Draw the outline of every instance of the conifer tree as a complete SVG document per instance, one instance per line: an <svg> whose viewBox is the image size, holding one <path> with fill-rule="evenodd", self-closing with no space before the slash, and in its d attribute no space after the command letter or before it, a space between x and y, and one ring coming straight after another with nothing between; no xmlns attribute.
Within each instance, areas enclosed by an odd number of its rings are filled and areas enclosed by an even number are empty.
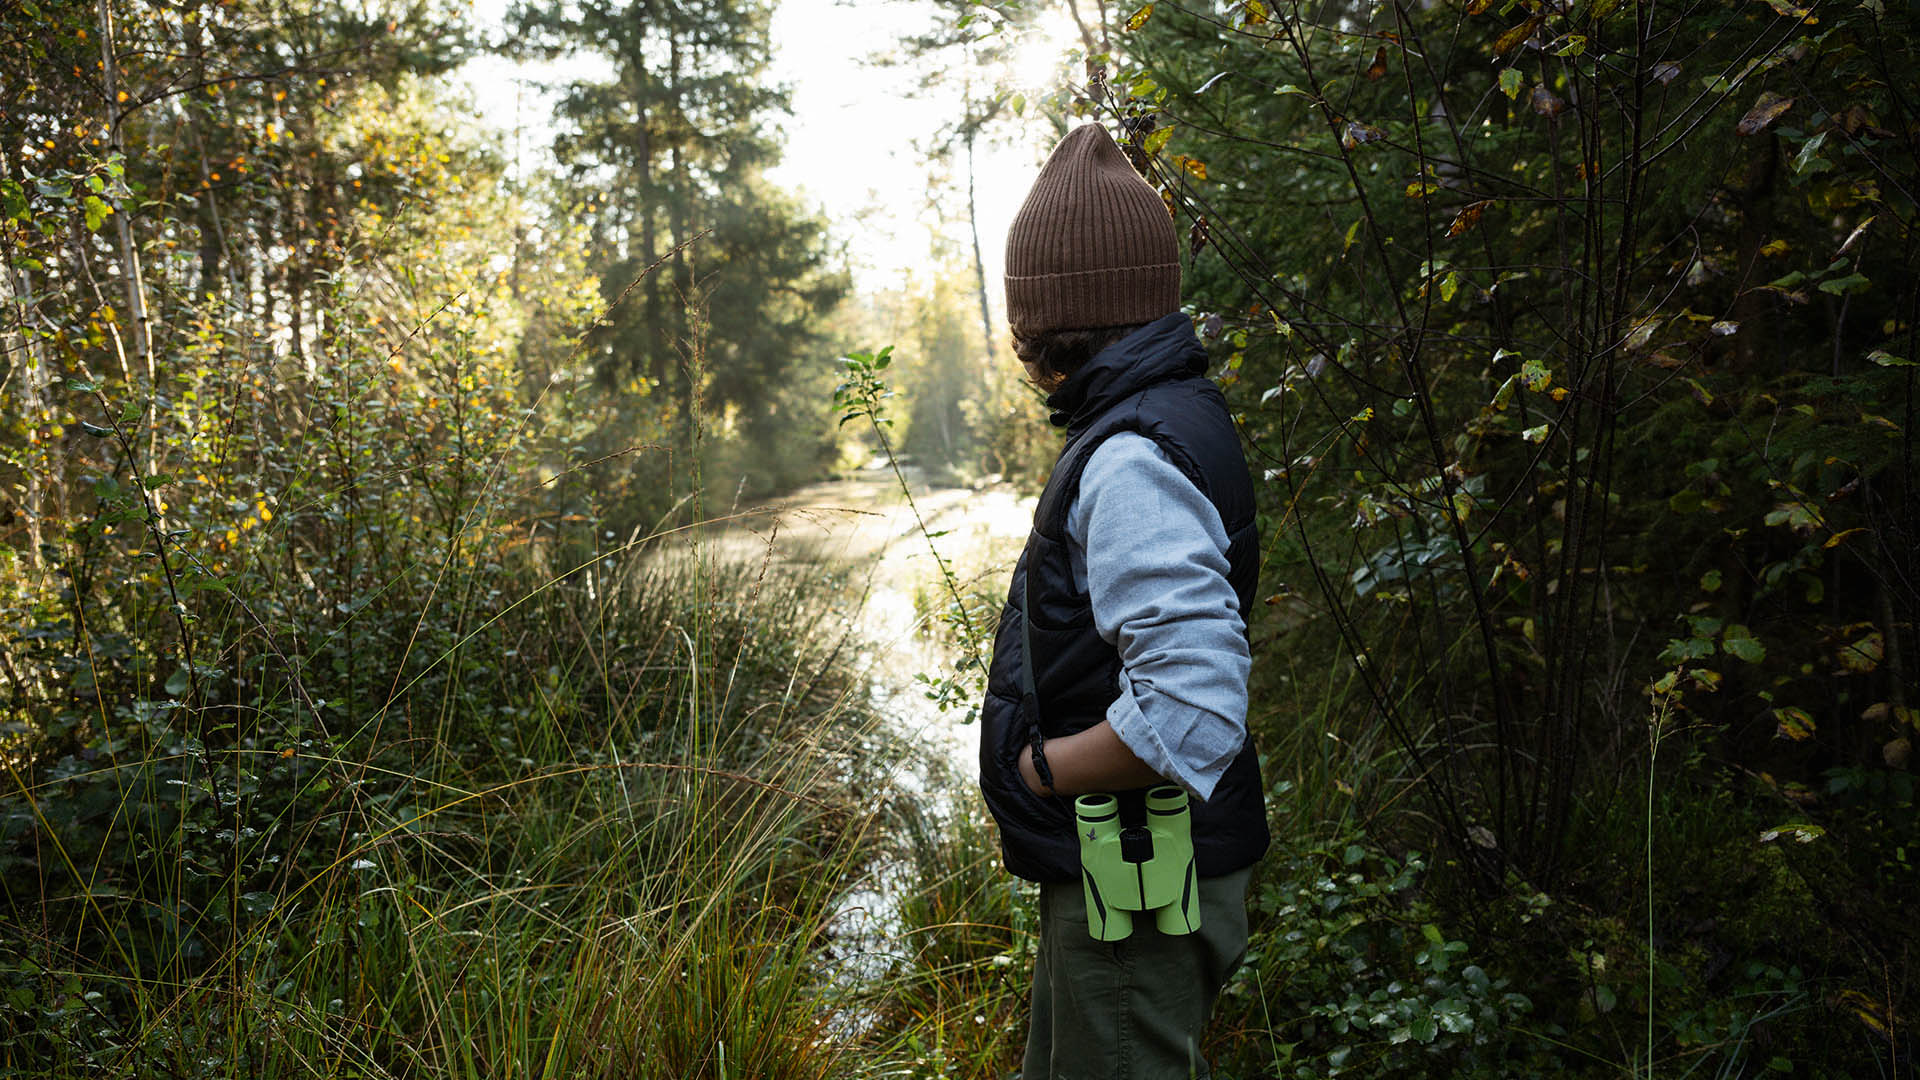
<svg viewBox="0 0 1920 1080"><path fill-rule="evenodd" d="M603 377L671 393L660 405L685 420L697 402L717 411L732 410L749 436L765 437L780 418L782 377L803 360L819 318L846 290L845 274L834 270L823 223L769 185L763 174L779 157L773 125L788 109L788 92L767 81L769 9L732 0L601 0L566 4L536 1L517 5L509 17L519 36L514 51L547 59L597 53L611 68L610 78L582 78L562 88L557 112L563 128L554 146L591 220L606 300L624 297L593 341ZM688 309L697 303L705 312L704 375L697 386L687 364Z"/></svg>

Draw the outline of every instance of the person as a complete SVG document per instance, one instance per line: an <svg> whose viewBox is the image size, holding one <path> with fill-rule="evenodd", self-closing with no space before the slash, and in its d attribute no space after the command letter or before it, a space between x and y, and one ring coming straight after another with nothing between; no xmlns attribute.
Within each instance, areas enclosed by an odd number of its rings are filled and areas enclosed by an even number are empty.
<svg viewBox="0 0 1920 1080"><path fill-rule="evenodd" d="M1246 726L1249 644L1243 619L1257 587L1259 550L1252 485L1236 431L1180 297L1179 245L1167 208L1098 123L1071 130L1052 151L1010 227L1006 247L1005 305L1016 352L1067 438L1039 501L998 629L981 718L980 781L1010 873L1039 883L1039 937L1022 1080L1168 1080L1209 1075L1198 1041L1214 1001L1245 953L1247 880L1268 843L1262 781ZM1072 799L1094 791L1119 795L1122 823L1141 820L1144 788L1170 782L1187 791L1201 918L1197 932L1165 935L1146 917L1122 941L1098 942L1089 931Z"/></svg>

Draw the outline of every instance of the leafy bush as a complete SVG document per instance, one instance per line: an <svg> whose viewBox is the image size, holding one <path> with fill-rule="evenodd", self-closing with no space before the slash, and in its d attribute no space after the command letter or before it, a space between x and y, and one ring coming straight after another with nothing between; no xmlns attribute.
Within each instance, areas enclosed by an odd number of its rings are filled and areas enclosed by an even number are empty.
<svg viewBox="0 0 1920 1080"><path fill-rule="evenodd" d="M1442 917L1423 887L1429 864L1418 852L1395 857L1370 847L1357 835L1323 846L1283 832L1257 872L1248 902L1252 927L1247 962L1220 1004L1225 1067L1283 1077L1361 1076L1507 1075L1530 1048L1509 1029L1532 1011L1531 1001L1509 979L1474 963L1469 943L1449 936L1438 921ZM1291 785L1281 784L1275 797L1286 797Z"/></svg>

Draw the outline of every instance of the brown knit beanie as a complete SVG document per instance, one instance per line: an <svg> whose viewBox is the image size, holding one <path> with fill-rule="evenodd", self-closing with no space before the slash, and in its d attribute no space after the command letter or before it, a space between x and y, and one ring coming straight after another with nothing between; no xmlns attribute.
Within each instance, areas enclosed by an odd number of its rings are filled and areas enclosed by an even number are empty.
<svg viewBox="0 0 1920 1080"><path fill-rule="evenodd" d="M1175 227L1160 196L1136 173L1102 126L1091 123L1069 132L1054 149L1008 229L1005 278L1007 319L1015 336L1029 336L1050 330L1087 329L1145 323L1177 310L1180 302L1180 271Z"/></svg>

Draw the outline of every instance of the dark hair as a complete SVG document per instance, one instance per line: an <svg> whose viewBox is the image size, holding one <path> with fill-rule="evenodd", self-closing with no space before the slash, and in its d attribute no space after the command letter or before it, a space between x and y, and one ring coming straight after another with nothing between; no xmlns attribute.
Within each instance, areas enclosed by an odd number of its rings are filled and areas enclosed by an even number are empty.
<svg viewBox="0 0 1920 1080"><path fill-rule="evenodd" d="M1013 342L1016 356L1029 367L1036 383L1044 390L1051 392L1100 352L1140 329L1144 324L1100 328L1052 330L1030 335L1015 335Z"/></svg>

